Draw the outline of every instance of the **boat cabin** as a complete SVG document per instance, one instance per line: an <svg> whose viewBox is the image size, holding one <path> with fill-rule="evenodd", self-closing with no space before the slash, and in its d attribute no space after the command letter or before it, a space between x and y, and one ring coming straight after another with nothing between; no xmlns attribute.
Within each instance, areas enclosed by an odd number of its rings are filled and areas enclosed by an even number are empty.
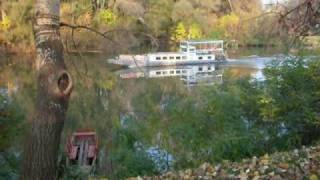
<svg viewBox="0 0 320 180"><path fill-rule="evenodd" d="M223 40L204 40L200 41L191 40L187 41L180 42L180 52L163 52L151 53L147 54L146 58L146 62L145 66L153 66L174 65L197 64L201 64L212 63L217 62L224 59L223 44Z"/></svg>
<svg viewBox="0 0 320 180"><path fill-rule="evenodd" d="M212 54L219 53L223 53L223 40L190 40L186 41L182 41L180 44L180 52L187 53L206 54Z"/></svg>

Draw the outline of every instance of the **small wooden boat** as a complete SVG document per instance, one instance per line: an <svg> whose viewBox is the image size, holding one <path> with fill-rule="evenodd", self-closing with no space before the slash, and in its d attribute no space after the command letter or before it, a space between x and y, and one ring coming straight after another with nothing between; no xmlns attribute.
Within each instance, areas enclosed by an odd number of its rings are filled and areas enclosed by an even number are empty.
<svg viewBox="0 0 320 180"><path fill-rule="evenodd" d="M98 145L98 141L97 137L96 132L92 131L78 131L74 133L69 137L66 147L67 155L67 166L73 165L77 165L81 167L90 171L95 167L97 161Z"/></svg>

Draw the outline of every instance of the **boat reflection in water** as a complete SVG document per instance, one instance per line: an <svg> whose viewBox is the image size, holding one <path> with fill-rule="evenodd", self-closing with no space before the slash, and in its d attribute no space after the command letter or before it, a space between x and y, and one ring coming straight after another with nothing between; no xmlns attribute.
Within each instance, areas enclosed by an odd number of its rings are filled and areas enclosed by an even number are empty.
<svg viewBox="0 0 320 180"><path fill-rule="evenodd" d="M193 65L177 66L170 66L148 67L139 67L121 70L117 72L121 78L125 79L144 78L157 78L176 77L180 78L184 83L185 85L190 86L199 85L197 84L206 85L211 85L221 83L223 78L223 70L218 67L220 66L216 63L212 63L210 64Z"/></svg>

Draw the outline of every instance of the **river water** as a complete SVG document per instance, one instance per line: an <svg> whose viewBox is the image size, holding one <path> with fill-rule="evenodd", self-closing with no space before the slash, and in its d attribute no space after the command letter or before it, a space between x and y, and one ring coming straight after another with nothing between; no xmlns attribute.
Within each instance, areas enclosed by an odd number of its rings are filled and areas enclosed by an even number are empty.
<svg viewBox="0 0 320 180"><path fill-rule="evenodd" d="M230 76L237 78L248 76L260 80L264 80L263 71L264 67L276 57L269 54L261 54L260 48L258 52L254 50L244 55L240 52L231 54L227 63L219 64L205 64L189 66L161 67L154 67L146 68L142 67L130 68L124 68L112 65L107 63L107 58L103 56L90 56L66 55L66 63L73 77L75 86L74 91L71 97L71 103L68 114L70 119L66 125L70 132L79 128L94 129L102 127L100 118L104 117L114 118L137 111L141 103L140 96L148 95L154 98L160 98L158 103L166 94L175 93L190 93L190 88L195 90L199 87L222 83L226 72ZM34 67L32 61L33 57L26 55L1 55L0 60L1 65L0 68L1 75L0 80L0 94L12 96L23 108L26 112L31 111L35 96L35 80ZM109 121L106 121L105 127L110 126Z"/></svg>
<svg viewBox="0 0 320 180"><path fill-rule="evenodd" d="M200 88L223 83L224 77L226 73L235 78L239 78L247 76L260 80L264 80L263 71L264 67L276 57L274 56L253 52L243 55L236 53L230 56L227 63L219 64L206 64L189 66L161 67L143 68L145 67L127 68L115 66L107 63L107 58L103 56L90 56L66 55L66 63L73 77L74 85L74 90L72 94L62 139L63 144L71 133L80 129L96 131L98 133L101 147L108 146L111 140L113 129L116 127L125 127L128 123L128 117L138 115L141 117L147 116L141 112L146 112L148 108L158 112L161 117L161 109L165 107L168 101L168 97L173 98L178 97L191 96ZM0 57L0 93L9 97L9 101L16 101L26 115L26 117L32 114L35 97L36 88L34 68L32 58L28 55L4 55ZM151 154L157 154L154 150L156 146L150 146L147 151ZM161 154L168 156L164 151L160 149Z"/></svg>

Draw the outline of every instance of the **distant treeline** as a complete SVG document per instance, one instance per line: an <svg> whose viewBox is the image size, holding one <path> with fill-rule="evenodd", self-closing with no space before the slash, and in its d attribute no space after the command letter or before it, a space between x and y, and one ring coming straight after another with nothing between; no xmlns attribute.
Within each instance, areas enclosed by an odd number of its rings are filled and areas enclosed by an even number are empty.
<svg viewBox="0 0 320 180"><path fill-rule="evenodd" d="M122 52L150 51L152 49L168 50L175 47L181 40L188 39L222 39L228 42L229 46L244 46L248 45L252 46L279 45L279 33L276 29L274 24L277 17L272 14L267 14L262 11L260 0L230 1L232 0L207 0L203 1L195 0L151 0L147 1L143 0L63 0L61 4L61 21L68 24L88 27L104 33L109 38L103 38L94 33L82 28L75 28L73 34L71 29L63 27L62 32L65 46L67 50L84 50L88 51L95 50L101 50L106 53L111 54ZM33 37L32 28L33 8L34 0L4 0L0 5L1 12L0 35L0 44L10 49L15 48L26 51L33 47Z"/></svg>

